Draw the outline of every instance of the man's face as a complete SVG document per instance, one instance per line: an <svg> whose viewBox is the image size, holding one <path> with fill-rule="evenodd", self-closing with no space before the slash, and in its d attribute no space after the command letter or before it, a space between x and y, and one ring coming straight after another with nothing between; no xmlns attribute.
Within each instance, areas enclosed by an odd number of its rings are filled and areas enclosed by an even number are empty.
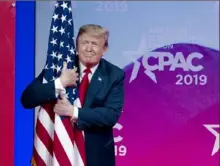
<svg viewBox="0 0 220 166"><path fill-rule="evenodd" d="M101 58L105 53L107 49L104 45L105 44L105 40L104 37L95 37L85 33L80 36L79 37L77 45L78 49L78 53L79 59L83 65L87 66L88 67L92 67L99 63L99 62Z"/></svg>

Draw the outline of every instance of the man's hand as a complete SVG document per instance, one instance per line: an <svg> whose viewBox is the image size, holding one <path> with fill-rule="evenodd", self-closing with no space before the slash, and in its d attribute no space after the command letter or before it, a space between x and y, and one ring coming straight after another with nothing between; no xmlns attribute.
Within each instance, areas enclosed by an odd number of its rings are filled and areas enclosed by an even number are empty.
<svg viewBox="0 0 220 166"><path fill-rule="evenodd" d="M64 88L72 86L76 86L77 83L76 83L79 79L78 77L77 68L71 69L67 69L67 63L65 62L64 61L62 71L61 73L60 80Z"/></svg>
<svg viewBox="0 0 220 166"><path fill-rule="evenodd" d="M64 93L62 91L60 94L61 99L58 99L56 105L55 103L54 112L61 116L67 116L72 117L74 113L74 108L73 106L66 97Z"/></svg>

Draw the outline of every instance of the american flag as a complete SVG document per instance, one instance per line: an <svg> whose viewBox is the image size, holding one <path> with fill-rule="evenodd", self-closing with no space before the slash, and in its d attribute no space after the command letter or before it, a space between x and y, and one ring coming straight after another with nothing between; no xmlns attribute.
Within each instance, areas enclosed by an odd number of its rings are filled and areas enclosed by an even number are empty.
<svg viewBox="0 0 220 166"><path fill-rule="evenodd" d="M34 143L34 151L32 161L32 165L37 166L84 166L84 157L81 152L81 148L75 139L77 139L77 136L74 131L74 128L70 121L69 117L61 117L53 112L53 108L55 103L48 103L41 106L38 112L37 120L36 125ZM45 71L44 76L43 83L47 83L54 80L60 76L64 60L65 62L66 60L68 69L72 69L75 65L75 61L76 53L74 43L74 28L72 16L71 1L57 1L54 12L52 17L52 21L50 29L46 64L44 70ZM76 88L66 88L66 96L72 104L74 101L79 101L78 96L78 92ZM82 130L81 134L80 141L84 143L84 135Z"/></svg>

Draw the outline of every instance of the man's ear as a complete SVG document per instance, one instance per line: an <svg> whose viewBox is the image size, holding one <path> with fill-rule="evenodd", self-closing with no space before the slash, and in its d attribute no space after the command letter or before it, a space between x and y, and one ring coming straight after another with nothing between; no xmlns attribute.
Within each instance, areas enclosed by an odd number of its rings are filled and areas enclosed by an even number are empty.
<svg viewBox="0 0 220 166"><path fill-rule="evenodd" d="M103 52L102 56L104 56L106 53L108 49L108 47L104 46Z"/></svg>

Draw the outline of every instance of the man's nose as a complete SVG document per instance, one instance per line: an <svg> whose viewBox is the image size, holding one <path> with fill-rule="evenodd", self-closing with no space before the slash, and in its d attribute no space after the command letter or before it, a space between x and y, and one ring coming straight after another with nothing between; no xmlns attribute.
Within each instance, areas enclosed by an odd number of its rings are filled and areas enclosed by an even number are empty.
<svg viewBox="0 0 220 166"><path fill-rule="evenodd" d="M86 48L86 51L90 51L88 52L92 51L92 45L90 44L88 44Z"/></svg>

